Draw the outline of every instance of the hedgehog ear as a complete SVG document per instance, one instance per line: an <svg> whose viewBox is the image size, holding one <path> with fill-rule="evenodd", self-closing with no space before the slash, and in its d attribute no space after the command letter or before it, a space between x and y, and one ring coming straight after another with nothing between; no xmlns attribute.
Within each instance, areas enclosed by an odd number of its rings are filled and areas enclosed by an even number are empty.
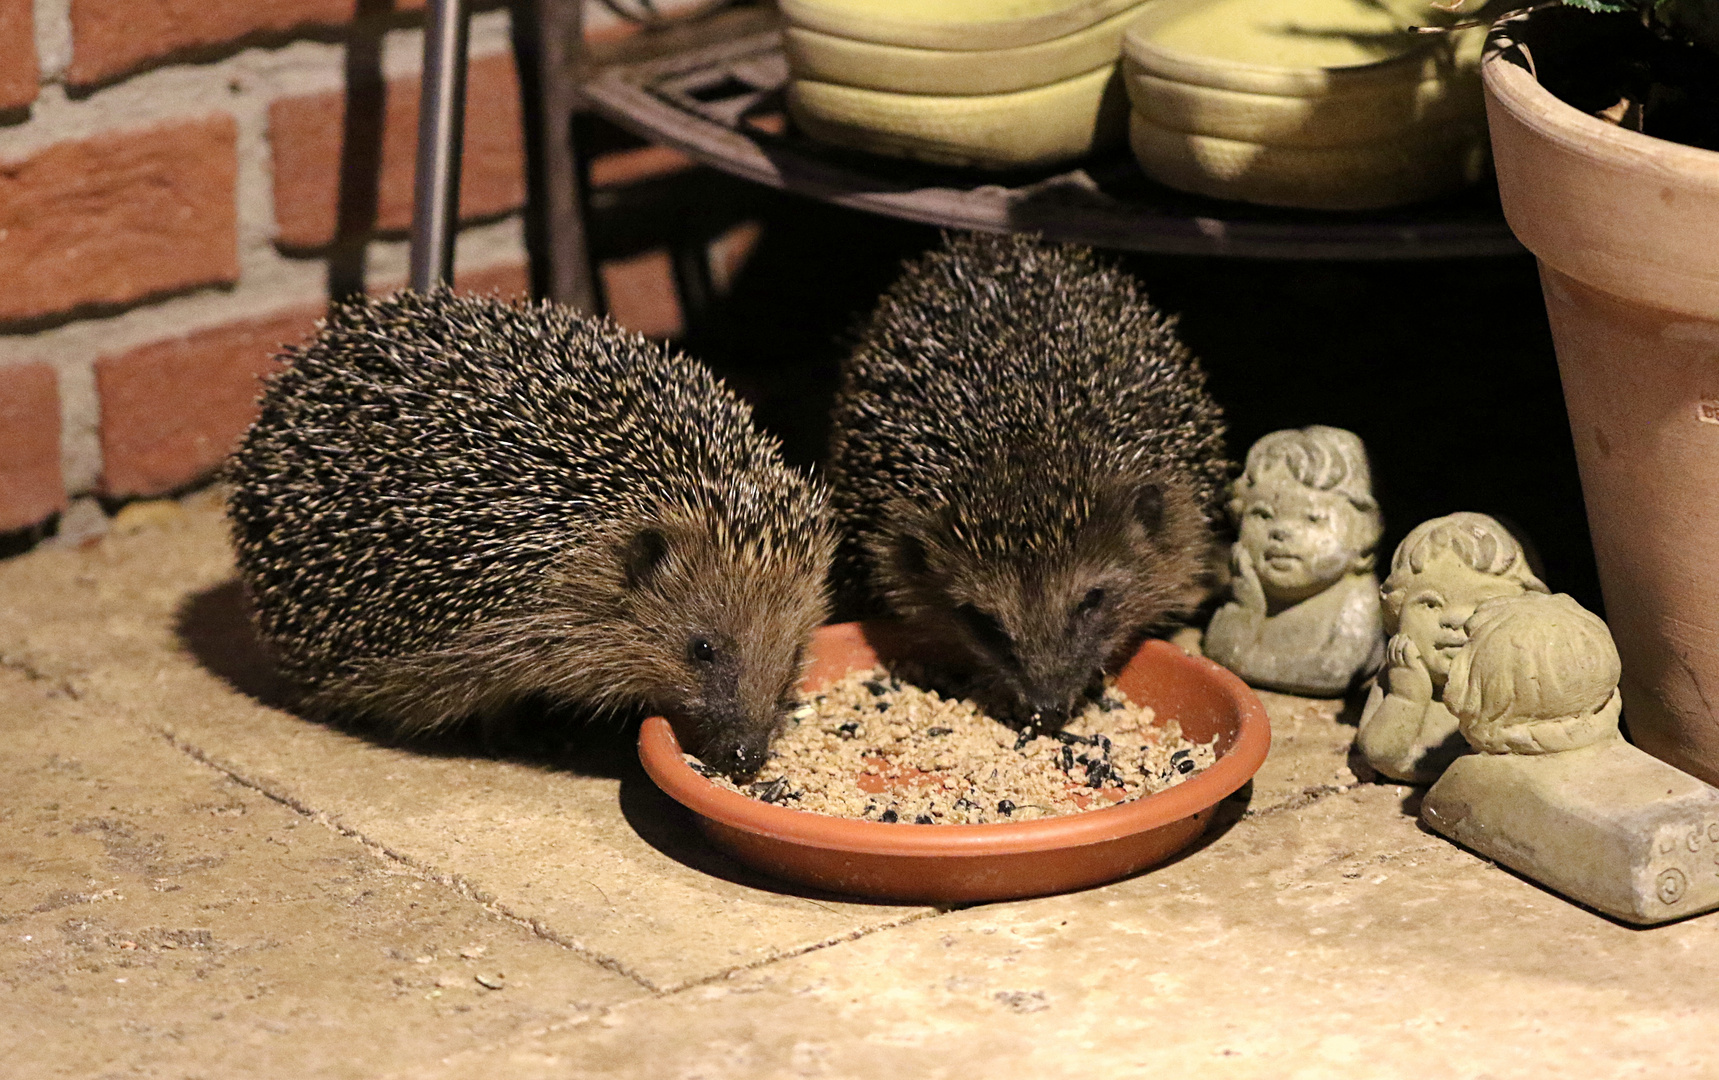
<svg viewBox="0 0 1719 1080"><path fill-rule="evenodd" d="M634 535L623 548L620 560L625 573L626 585L629 590L637 590L648 584L668 552L668 542L663 533L656 528L647 526Z"/></svg>
<svg viewBox="0 0 1719 1080"><path fill-rule="evenodd" d="M921 577L930 571L930 561L925 539L930 523L930 516L925 510L905 500L897 500L887 507L883 515L884 528L880 531L885 542L879 553L893 575L898 578Z"/></svg>
<svg viewBox="0 0 1719 1080"><path fill-rule="evenodd" d="M903 533L894 539L894 560L897 570L904 575L921 576L929 570L928 558L924 543L918 536Z"/></svg>
<svg viewBox="0 0 1719 1080"><path fill-rule="evenodd" d="M1132 493L1131 510L1136 521L1150 534L1156 534L1163 528L1165 509L1164 493L1161 485L1154 481L1146 481L1137 486Z"/></svg>

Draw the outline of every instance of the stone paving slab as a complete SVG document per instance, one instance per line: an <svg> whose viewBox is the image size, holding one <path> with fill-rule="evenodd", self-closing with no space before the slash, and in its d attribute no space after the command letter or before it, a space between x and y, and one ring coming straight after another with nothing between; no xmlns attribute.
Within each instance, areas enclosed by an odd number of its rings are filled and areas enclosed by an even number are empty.
<svg viewBox="0 0 1719 1080"><path fill-rule="evenodd" d="M13 671L0 672L0 982L0 1076L27 1077L108 1075L362 1077L415 1060L433 1061L474 1044L591 1015L648 991L352 839L342 837L200 763L135 723Z"/></svg>
<svg viewBox="0 0 1719 1080"><path fill-rule="evenodd" d="M393 748L309 722L265 704L280 694L246 629L216 501L203 495L175 519L128 537L110 536L85 549L41 551L0 566L0 661L69 685L152 729L168 732L186 751L538 928L541 933L654 989L670 988L927 914L931 909L872 904L778 888L704 845L684 813L647 781L629 744L612 732L594 734L595 750L574 762L509 762L450 750Z"/></svg>
<svg viewBox="0 0 1719 1080"><path fill-rule="evenodd" d="M1154 873L1082 894L968 909L814 952L668 997L627 1003L598 1019L575 1018L553 1031L456 1055L437 1067L405 1067L396 1076L767 1078L790 1077L1590 1077L1719 1075L1711 1045L1719 1013L1719 919L1696 919L1644 933L1579 909L1418 829L1410 789L1370 785L1243 821L1203 849Z"/></svg>

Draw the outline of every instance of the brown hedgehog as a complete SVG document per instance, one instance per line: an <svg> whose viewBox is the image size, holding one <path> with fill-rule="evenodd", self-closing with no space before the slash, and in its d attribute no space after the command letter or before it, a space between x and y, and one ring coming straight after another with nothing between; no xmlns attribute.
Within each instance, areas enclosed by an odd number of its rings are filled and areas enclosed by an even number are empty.
<svg viewBox="0 0 1719 1080"><path fill-rule="evenodd" d="M955 686L1003 718L1046 726L1060 726L1107 665L1123 656L1143 634L1197 604L1206 592L1223 489L1232 467L1225 454L1223 421L1199 366L1174 333L1174 321L1153 309L1132 279L1080 248L1018 237L979 234L949 237L941 248L914 262L883 298L845 364L834 416L829 474L840 539L835 570L839 606L851 614L897 616L926 638L955 643L964 657Z"/></svg>
<svg viewBox="0 0 1719 1080"><path fill-rule="evenodd" d="M259 417L228 465L229 511L240 569L262 636L314 715L367 720L405 734L431 732L468 717L494 719L528 697L603 709L643 707L669 714L689 748L723 770L741 775L756 768L795 694L811 632L827 615L826 573L834 543L821 490L784 465L776 443L753 429L749 410L700 365L613 325L558 308L462 297L444 291L345 302L267 385Z"/></svg>

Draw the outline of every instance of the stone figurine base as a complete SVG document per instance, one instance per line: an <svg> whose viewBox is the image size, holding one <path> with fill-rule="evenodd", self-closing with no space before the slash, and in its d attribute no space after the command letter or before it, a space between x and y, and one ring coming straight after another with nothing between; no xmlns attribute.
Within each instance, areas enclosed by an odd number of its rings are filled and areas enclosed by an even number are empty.
<svg viewBox="0 0 1719 1080"><path fill-rule="evenodd" d="M1629 923L1652 925L1719 907L1719 790L1662 762L1616 737L1589 746L1554 754L1474 754L1457 759L1428 792L1420 818L1436 832L1578 901Z"/></svg>

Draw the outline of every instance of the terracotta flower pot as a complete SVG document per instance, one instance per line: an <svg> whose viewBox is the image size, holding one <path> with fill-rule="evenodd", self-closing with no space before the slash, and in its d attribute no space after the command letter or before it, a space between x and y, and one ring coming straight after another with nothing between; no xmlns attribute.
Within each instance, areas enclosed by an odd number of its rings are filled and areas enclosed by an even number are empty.
<svg viewBox="0 0 1719 1080"><path fill-rule="evenodd" d="M1493 30L1483 68L1490 131L1505 216L1518 239L1538 257L1608 617L1622 657L1625 724L1641 748L1712 783L1719 784L1719 352L1719 154L1616 127L1562 102L1540 84L1590 63L1610 29L1599 16L1555 6L1502 20Z"/></svg>
<svg viewBox="0 0 1719 1080"><path fill-rule="evenodd" d="M1043 895L1101 884L1163 861L1197 840L1212 819L1217 803L1247 782L1263 763L1271 741L1264 706L1240 679L1211 661L1189 656L1164 641L1148 641L1116 677L1128 697L1180 722L1184 734L1197 741L1217 740L1218 760L1208 768L1175 787L1099 810L1031 821L973 825L910 825L831 817L761 802L714 785L687 765L669 722L658 716L645 721L638 747L646 771L666 793L693 811L709 840L741 861L772 876L837 892L908 901L954 903ZM806 690L822 688L852 669L869 667L902 649L887 624L844 624L822 627L814 638Z"/></svg>

